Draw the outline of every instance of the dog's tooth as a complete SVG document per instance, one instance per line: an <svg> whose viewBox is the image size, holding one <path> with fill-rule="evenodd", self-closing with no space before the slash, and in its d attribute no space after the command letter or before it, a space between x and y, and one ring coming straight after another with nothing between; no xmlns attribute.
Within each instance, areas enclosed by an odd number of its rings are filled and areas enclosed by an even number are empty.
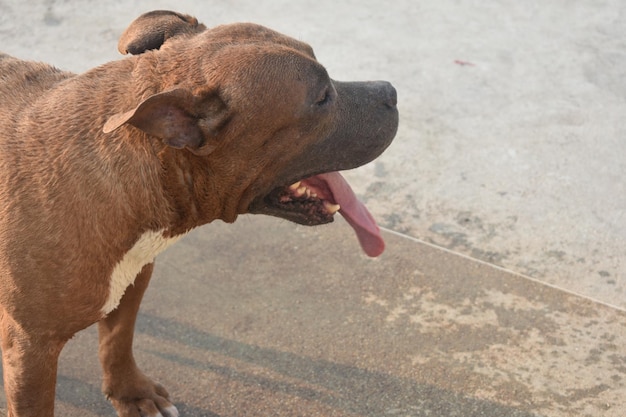
<svg viewBox="0 0 626 417"><path fill-rule="evenodd" d="M307 187L305 192L308 199L309 197L310 199L312 192L311 194L311 190L308 188Z"/></svg>
<svg viewBox="0 0 626 417"><path fill-rule="evenodd" d="M325 200L323 202L324 207L330 214L334 214L341 209L340 205L336 204L334 204Z"/></svg>
<svg viewBox="0 0 626 417"><path fill-rule="evenodd" d="M294 195L297 197L300 197L306 193L307 187L305 186L301 186L294 191Z"/></svg>
<svg viewBox="0 0 626 417"><path fill-rule="evenodd" d="M301 181L299 181L289 186L289 189L293 191L294 190L298 189L300 187Z"/></svg>
<svg viewBox="0 0 626 417"><path fill-rule="evenodd" d="M310 196L310 197L315 198L319 197L318 196L315 192L312 192Z"/></svg>

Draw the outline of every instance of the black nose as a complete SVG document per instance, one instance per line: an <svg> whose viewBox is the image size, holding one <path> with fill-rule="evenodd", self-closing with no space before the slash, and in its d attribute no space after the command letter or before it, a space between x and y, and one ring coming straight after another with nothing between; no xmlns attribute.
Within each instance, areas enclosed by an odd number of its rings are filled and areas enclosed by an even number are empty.
<svg viewBox="0 0 626 417"><path fill-rule="evenodd" d="M388 86L386 90L386 97L385 104L390 108L395 108L397 105L397 92L395 88L389 83L388 84L387 82Z"/></svg>
<svg viewBox="0 0 626 417"><path fill-rule="evenodd" d="M395 108L397 105L397 93L396 89L392 85L392 84L386 81L373 81L372 83L377 91L378 96L381 100L384 105L391 109Z"/></svg>

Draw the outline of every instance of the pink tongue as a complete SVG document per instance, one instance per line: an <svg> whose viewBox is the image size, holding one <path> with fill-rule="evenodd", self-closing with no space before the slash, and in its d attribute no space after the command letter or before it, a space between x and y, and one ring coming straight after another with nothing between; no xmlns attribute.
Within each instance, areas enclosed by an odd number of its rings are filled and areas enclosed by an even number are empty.
<svg viewBox="0 0 626 417"><path fill-rule="evenodd" d="M344 178L337 171L315 176L325 181L333 196L334 203L339 204L341 208L339 211L342 215L355 231L362 248L367 255L371 257L375 257L380 255L384 251L385 245L381 235L380 230L373 217L364 205L359 201L351 188Z"/></svg>

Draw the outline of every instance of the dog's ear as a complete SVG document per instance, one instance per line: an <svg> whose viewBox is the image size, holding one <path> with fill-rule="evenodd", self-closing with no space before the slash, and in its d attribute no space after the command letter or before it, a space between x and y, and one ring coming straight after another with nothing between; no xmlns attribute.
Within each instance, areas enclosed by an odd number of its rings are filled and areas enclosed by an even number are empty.
<svg viewBox="0 0 626 417"><path fill-rule="evenodd" d="M115 114L108 119L103 128L104 133L112 132L125 124L129 124L150 135L160 138L166 145L179 149L185 148L198 155L206 155L212 152L218 145L217 134L219 130L228 120L228 112L225 104L215 92L204 93L200 96L195 96L185 89L180 88L153 95L144 100L135 108L129 111Z"/></svg>
<svg viewBox="0 0 626 417"><path fill-rule="evenodd" d="M135 19L123 33L120 38L118 44L118 49L120 53L125 54L129 53L135 55L140 54L148 50L158 49L169 39L179 35L200 33L206 29L205 25L199 23L195 17L171 11L158 10L146 13Z"/></svg>

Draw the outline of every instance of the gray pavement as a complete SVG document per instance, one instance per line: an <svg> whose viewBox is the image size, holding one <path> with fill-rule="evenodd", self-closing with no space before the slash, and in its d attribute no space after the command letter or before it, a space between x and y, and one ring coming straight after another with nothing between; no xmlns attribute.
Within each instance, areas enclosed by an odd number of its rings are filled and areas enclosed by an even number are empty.
<svg viewBox="0 0 626 417"><path fill-rule="evenodd" d="M140 315L136 339L136 355L143 370L166 386L184 416L340 416L361 417L404 416L515 417L624 416L626 389L626 313L437 248L386 232L388 251L382 258L370 259L361 254L350 229L344 222L313 229L270 218L257 216L244 218L233 225L216 223L196 231L162 254ZM100 373L97 358L97 336L92 328L69 342L60 361L57 415L72 417L113 416L113 410L99 391Z"/></svg>
<svg viewBox="0 0 626 417"><path fill-rule="evenodd" d="M401 126L395 142L378 161L345 175L386 230L389 248L380 260L363 259L351 232L342 223L311 230L271 219L244 217L234 225L213 224L199 230L163 255L139 322L138 355L146 370L169 387L184 416L324 415L335 416L621 416L625 414L626 334L626 124L626 4L620 0L532 1L398 1L394 2L254 1L32 1L0 0L0 50L19 57L40 60L77 72L117 58L116 39L132 18L149 9L168 8L192 14L208 25L253 20L309 42L335 79L390 79L398 89ZM59 378L59 416L113 415L100 394L93 329L76 336L64 353Z"/></svg>

